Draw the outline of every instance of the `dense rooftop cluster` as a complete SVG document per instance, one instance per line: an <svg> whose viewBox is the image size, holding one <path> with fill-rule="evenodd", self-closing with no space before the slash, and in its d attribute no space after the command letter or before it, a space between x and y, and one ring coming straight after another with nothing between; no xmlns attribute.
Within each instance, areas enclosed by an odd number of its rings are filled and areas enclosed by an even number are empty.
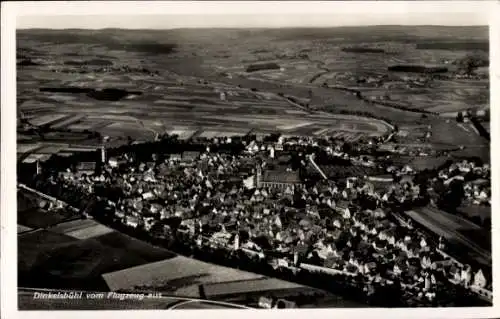
<svg viewBox="0 0 500 319"><path fill-rule="evenodd" d="M447 168L440 171L438 177L433 181L437 183L441 182L446 187L450 189L452 188L454 182L459 182L459 185L462 185L465 197L465 201L469 202L475 205L484 205L491 206L491 189L490 168L488 164L486 164L479 166L473 162L469 162L464 160L464 161L458 163L454 163Z"/></svg>
<svg viewBox="0 0 500 319"><path fill-rule="evenodd" d="M386 168L391 172L396 171L400 178L380 192L364 175L336 181L321 178L303 182L304 175L281 159L280 151L296 145L321 144L314 141L281 138L276 142L256 141L248 142L245 151L235 154L214 152L210 143L204 152L189 151L170 154L153 154L150 161L140 161L132 154L111 158L97 171L90 165L81 164L76 168L38 182L37 188L49 191L64 188L66 193L79 194L85 199L78 202L85 212L128 227L146 233L153 238L167 238L182 233L184 239L196 246L243 252L247 255L264 261L276 269L286 268L295 271L319 271L356 279L354 283L368 295L373 293L374 285L397 287L406 303L441 305L448 289L473 286L482 289L491 286L482 271L460 263L448 255L446 240L426 234L400 215L397 207L418 205L427 194L413 178L416 173L408 166ZM462 162L440 171L433 181L444 179L447 184L449 172L475 173L486 176L487 167L476 167L470 163ZM375 164L373 158L352 156L329 144L320 146L332 159L336 157ZM302 166L314 165L320 171L313 158L306 156L299 160ZM101 204L98 211L87 203L100 200ZM232 143L226 138L223 143Z"/></svg>

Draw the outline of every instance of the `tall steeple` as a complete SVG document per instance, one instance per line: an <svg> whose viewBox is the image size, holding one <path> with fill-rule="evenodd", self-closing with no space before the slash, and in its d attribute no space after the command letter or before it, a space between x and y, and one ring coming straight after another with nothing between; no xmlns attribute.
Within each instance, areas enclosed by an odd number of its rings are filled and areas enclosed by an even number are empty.
<svg viewBox="0 0 500 319"><path fill-rule="evenodd" d="M104 164L106 161L106 149L104 143L101 146L101 162Z"/></svg>
<svg viewBox="0 0 500 319"><path fill-rule="evenodd" d="M256 188L261 188L262 182L262 169L260 165L258 164L257 163L256 170Z"/></svg>

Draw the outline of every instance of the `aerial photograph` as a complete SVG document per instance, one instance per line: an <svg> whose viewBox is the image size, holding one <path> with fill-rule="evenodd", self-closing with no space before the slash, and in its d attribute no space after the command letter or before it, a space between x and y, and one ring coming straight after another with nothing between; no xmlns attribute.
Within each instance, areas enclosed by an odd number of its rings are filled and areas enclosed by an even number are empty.
<svg viewBox="0 0 500 319"><path fill-rule="evenodd" d="M292 17L217 16L190 27L193 16L166 15L109 19L89 16L28 18L19 20L16 32L17 96L17 287L18 310L197 309L477 307L492 307L489 36L488 21L465 21L462 26L411 21L404 25L390 19L345 25L333 15L317 17L317 21L339 22L314 26Z"/></svg>

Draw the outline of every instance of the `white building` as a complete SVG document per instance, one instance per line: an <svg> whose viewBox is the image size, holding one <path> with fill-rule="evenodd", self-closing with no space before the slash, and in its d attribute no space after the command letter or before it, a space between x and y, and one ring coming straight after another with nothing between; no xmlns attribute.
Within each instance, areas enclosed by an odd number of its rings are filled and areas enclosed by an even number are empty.
<svg viewBox="0 0 500 319"><path fill-rule="evenodd" d="M474 275L474 280L473 285L478 287L485 288L487 283L486 279L481 269Z"/></svg>

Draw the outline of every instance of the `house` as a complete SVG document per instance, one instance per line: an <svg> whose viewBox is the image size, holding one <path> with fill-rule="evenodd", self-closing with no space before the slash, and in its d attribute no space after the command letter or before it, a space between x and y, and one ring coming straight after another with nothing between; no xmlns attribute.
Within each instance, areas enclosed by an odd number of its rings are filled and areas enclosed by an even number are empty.
<svg viewBox="0 0 500 319"><path fill-rule="evenodd" d="M336 206L336 205L335 201L330 198L328 198L325 203L325 204L331 208L335 208Z"/></svg>
<svg viewBox="0 0 500 319"><path fill-rule="evenodd" d="M428 291L431 287L431 278L429 274L426 274L424 280L424 291Z"/></svg>
<svg viewBox="0 0 500 319"><path fill-rule="evenodd" d="M460 175L456 175L456 176L449 178L448 179L444 181L444 185L449 185L452 181L457 180L464 181L464 177Z"/></svg>
<svg viewBox="0 0 500 319"><path fill-rule="evenodd" d="M371 273L376 270L377 266L378 265L374 262L370 262L365 264L365 272L369 274L370 273Z"/></svg>
<svg viewBox="0 0 500 319"><path fill-rule="evenodd" d="M461 279L462 282L465 283L466 286L469 286L471 282L472 278L472 275L470 266L465 266L467 267L463 268L460 275Z"/></svg>
<svg viewBox="0 0 500 319"><path fill-rule="evenodd" d="M424 237L422 237L420 243L420 247L423 248L427 247L427 243Z"/></svg>
<svg viewBox="0 0 500 319"><path fill-rule="evenodd" d="M408 165L406 165L402 168L401 173L406 174L410 174L414 172L414 170Z"/></svg>
<svg viewBox="0 0 500 319"><path fill-rule="evenodd" d="M385 230L383 230L378 233L378 238L381 240L388 241L388 232Z"/></svg>
<svg viewBox="0 0 500 319"><path fill-rule="evenodd" d="M76 173L79 175L84 175L82 174L88 175L92 175L95 173L96 169L96 162L81 162L77 165L76 169Z"/></svg>
<svg viewBox="0 0 500 319"><path fill-rule="evenodd" d="M198 159L200 155L200 152L187 151L182 153L182 161L186 162L190 162L194 161Z"/></svg>
<svg viewBox="0 0 500 319"><path fill-rule="evenodd" d="M175 154L170 154L170 160L175 161L180 161L182 158L181 154L177 153L173 153Z"/></svg>
<svg viewBox="0 0 500 319"><path fill-rule="evenodd" d="M136 228L138 227L140 222L138 217L131 216L127 216L126 219L125 223L127 226Z"/></svg>
<svg viewBox="0 0 500 319"><path fill-rule="evenodd" d="M394 263L393 269L392 271L395 276L398 276L402 274L402 270L399 265L398 263Z"/></svg>
<svg viewBox="0 0 500 319"><path fill-rule="evenodd" d="M155 218L151 217L149 217L144 219L144 226L146 230L147 231L151 230L151 229L155 223L156 222Z"/></svg>
<svg viewBox="0 0 500 319"><path fill-rule="evenodd" d="M142 194L142 198L145 200L147 200L151 199L155 197L153 193L151 192L146 192Z"/></svg>
<svg viewBox="0 0 500 319"><path fill-rule="evenodd" d="M115 212L115 216L119 218L123 218L125 217L125 213L124 212L120 210L116 210Z"/></svg>
<svg viewBox="0 0 500 319"><path fill-rule="evenodd" d="M121 164L125 162L123 161L118 160L116 157L110 157L108 161L108 165L113 168L115 168L119 166Z"/></svg>
<svg viewBox="0 0 500 319"><path fill-rule="evenodd" d="M338 240L342 234L343 232L339 229L335 229L334 231L330 232L330 236L335 240Z"/></svg>
<svg viewBox="0 0 500 319"><path fill-rule="evenodd" d="M371 176L368 177L368 180L372 182L386 182L388 183L393 182L393 178L392 175L386 174L385 175Z"/></svg>
<svg viewBox="0 0 500 319"><path fill-rule="evenodd" d="M374 218L381 219L386 217L386 213L380 208L375 209L372 213Z"/></svg>
<svg viewBox="0 0 500 319"><path fill-rule="evenodd" d="M450 274L452 278L451 280L455 283L459 283L461 280L461 274L460 269L453 264L452 264L449 270L449 274Z"/></svg>
<svg viewBox="0 0 500 319"><path fill-rule="evenodd" d="M349 215L350 215L351 211L350 213L349 203L348 201L340 200L336 205L335 210L341 214L344 215L344 214Z"/></svg>
<svg viewBox="0 0 500 319"><path fill-rule="evenodd" d="M474 278L473 285L481 288L485 288L487 283L486 279L481 269L474 274Z"/></svg>
<svg viewBox="0 0 500 319"><path fill-rule="evenodd" d="M273 303L272 299L268 298L262 296L262 297L259 298L259 302L258 304L260 308L269 309L271 309L273 305Z"/></svg>
<svg viewBox="0 0 500 319"><path fill-rule="evenodd" d="M345 189L344 189L341 194L342 198L344 199L348 199L349 197L348 191Z"/></svg>
<svg viewBox="0 0 500 319"><path fill-rule="evenodd" d="M389 200L389 196L391 196L387 193L384 193L384 194L381 199L382 201L387 202Z"/></svg>
<svg viewBox="0 0 500 319"><path fill-rule="evenodd" d="M412 184L414 179L414 176L410 175L403 175L402 174L401 179L399 183L402 184L408 184L406 183Z"/></svg>
<svg viewBox="0 0 500 319"><path fill-rule="evenodd" d="M342 227L342 223L337 219L336 218L333 222L333 224L336 228L340 228Z"/></svg>
<svg viewBox="0 0 500 319"><path fill-rule="evenodd" d="M372 244L372 246L375 250L380 251L386 248L386 243L379 239L377 240L375 240Z"/></svg>
<svg viewBox="0 0 500 319"><path fill-rule="evenodd" d="M425 255L421 258L421 266L424 268L430 268L432 264L431 258L429 256Z"/></svg>

